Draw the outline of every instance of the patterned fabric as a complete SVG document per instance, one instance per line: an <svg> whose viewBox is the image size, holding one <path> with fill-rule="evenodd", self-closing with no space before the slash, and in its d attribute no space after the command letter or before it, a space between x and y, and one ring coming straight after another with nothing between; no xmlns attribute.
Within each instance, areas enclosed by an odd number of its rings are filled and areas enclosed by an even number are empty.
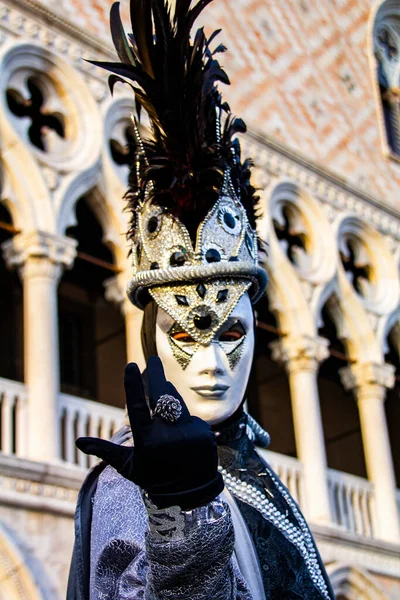
<svg viewBox="0 0 400 600"><path fill-rule="evenodd" d="M185 523L182 536L174 536L172 540L160 540L160 536L148 528L148 516L139 488L121 476L112 467L107 467L100 476L94 500L91 539L91 567L90 600L212 600L252 600L247 586L231 559L234 543L234 533L228 508L217 499L207 507L184 513Z"/></svg>
<svg viewBox="0 0 400 600"><path fill-rule="evenodd" d="M255 451L253 443L246 434L246 415L242 415L227 427L218 432L219 456L223 474L226 473L226 480L233 478L241 484L235 489L229 488L234 496L251 534L258 556L267 600L292 600L296 599L319 600L334 599L334 594L321 559L309 529L305 526L304 536L310 539L311 552L315 557L316 569L308 569L306 562L293 541L286 531L281 531L272 519L268 520L252 504L257 504L253 500L258 492L259 497L267 499L269 504L279 513L279 524L286 522L285 529L300 529L298 520L304 521L298 507L290 496L290 505L284 497L290 493L280 484L274 482L275 475L270 468ZM244 488L247 492L248 501L239 500L247 494L240 493ZM300 512L299 519L295 514ZM326 592L322 591L326 585Z"/></svg>
<svg viewBox="0 0 400 600"><path fill-rule="evenodd" d="M121 476L112 467L107 467L100 475L94 500L91 533L91 558L90 600L252 600L248 587L232 558L234 543L234 532L228 507L218 499L205 507L184 513L154 510L149 504L148 512L138 487ZM319 571L326 584L326 595L322 592L299 549L272 521L267 519L251 504L238 498L239 494L231 489L251 535L258 556L266 600L334 600L334 596L321 559L308 530ZM299 528L299 509L291 498L288 505L286 488L274 480L275 475L255 451L253 443L246 434L246 415L240 415L217 433L219 458L227 478L233 478L269 500L289 524Z"/></svg>

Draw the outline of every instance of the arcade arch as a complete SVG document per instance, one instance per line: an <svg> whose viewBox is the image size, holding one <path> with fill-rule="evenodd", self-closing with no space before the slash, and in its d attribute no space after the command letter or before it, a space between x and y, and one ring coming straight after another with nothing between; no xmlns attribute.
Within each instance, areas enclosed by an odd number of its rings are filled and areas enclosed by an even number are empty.
<svg viewBox="0 0 400 600"><path fill-rule="evenodd" d="M93 209L94 197L98 193L95 189L92 193L79 199L75 207L76 215L76 224L68 228L67 234L77 240L77 257L72 269L63 273L59 288L59 335L61 382L61 390L66 393L123 408L125 401L123 386L123 370L126 360L125 323L120 310L105 299L105 282L119 271L114 254L108 246L113 246L104 239L104 231Z"/></svg>

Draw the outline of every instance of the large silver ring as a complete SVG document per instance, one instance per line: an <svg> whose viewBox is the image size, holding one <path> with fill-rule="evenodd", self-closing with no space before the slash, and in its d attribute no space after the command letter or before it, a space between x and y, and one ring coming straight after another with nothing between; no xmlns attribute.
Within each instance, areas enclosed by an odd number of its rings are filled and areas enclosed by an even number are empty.
<svg viewBox="0 0 400 600"><path fill-rule="evenodd" d="M182 411L182 406L179 399L167 394L163 394L158 400L155 408L153 411L153 415L157 415L166 420L172 422L178 420L181 415Z"/></svg>

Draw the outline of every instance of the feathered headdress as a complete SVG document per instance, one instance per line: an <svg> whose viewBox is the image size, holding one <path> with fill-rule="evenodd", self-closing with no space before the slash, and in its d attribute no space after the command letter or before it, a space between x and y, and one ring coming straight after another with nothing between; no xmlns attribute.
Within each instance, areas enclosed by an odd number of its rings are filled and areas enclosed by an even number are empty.
<svg viewBox="0 0 400 600"><path fill-rule="evenodd" d="M153 137L142 141L134 118L136 142L127 195L132 216L130 234L132 240L135 273L127 292L133 303L143 307L150 295L199 342L208 343L230 313L243 293L249 289L253 299L258 299L265 289L266 273L257 264L257 239L255 233L257 197L250 180L251 161L241 161L239 141L233 136L246 130L244 122L232 116L228 105L222 101L216 82L230 83L216 56L226 50L223 44L210 48L220 29L207 38L202 27L191 40L190 34L193 24L202 11L212 0L200 0L192 7L192 0L176 0L173 18L167 0L130 0L132 34L126 35L121 22L118 2L113 5L111 11L111 35L121 63L91 62L111 72L109 81L111 92L116 82L129 83L134 91L138 119L143 108L148 113ZM197 285L207 280L210 286Z"/></svg>

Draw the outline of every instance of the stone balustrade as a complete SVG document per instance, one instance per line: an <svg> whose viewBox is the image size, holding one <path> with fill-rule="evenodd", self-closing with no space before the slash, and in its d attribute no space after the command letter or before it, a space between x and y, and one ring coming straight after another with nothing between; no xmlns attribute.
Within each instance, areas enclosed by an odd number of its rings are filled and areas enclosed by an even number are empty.
<svg viewBox="0 0 400 600"><path fill-rule="evenodd" d="M65 394L60 394L59 400L59 420L61 445L60 454L61 459L68 463L78 465L84 468L91 466L99 459L93 457L89 457L78 451L75 446L75 440L79 437L83 436L100 437L104 439L110 439L115 432L124 424L125 410L91 401Z"/></svg>
<svg viewBox="0 0 400 600"><path fill-rule="evenodd" d="M0 408L1 428L0 449L3 454L16 454L20 456L24 456L26 448L26 444L27 424L26 420L27 414L27 398L25 385L21 383L0 378Z"/></svg>
<svg viewBox="0 0 400 600"><path fill-rule="evenodd" d="M374 490L372 483L363 478L339 471L328 469L328 480L333 520L333 524L346 531L366 537L375 537L377 530Z"/></svg>
<svg viewBox="0 0 400 600"><path fill-rule="evenodd" d="M258 452L268 463L278 475L282 482L289 490L293 497L300 506L304 506L305 501L305 497L303 473L303 467L301 463L298 459L273 452L267 450L259 449Z"/></svg>
<svg viewBox="0 0 400 600"><path fill-rule="evenodd" d="M109 439L124 424L125 410L65 394L60 394L58 410L59 419L60 457L65 464L77 467L85 470L98 460L94 457L88 457L77 450L75 446L76 437L89 435ZM328 526L365 538L376 538L378 531L376 517L374 485L366 479L328 468L327 476L332 519ZM27 401L25 384L0 378L1 452L5 455L14 455L18 457L26 457L27 446L26 441ZM279 476L304 511L306 504L306 498L304 482L304 467L298 459L266 450L259 450L261 454ZM397 490L397 500L400 512L400 490Z"/></svg>

